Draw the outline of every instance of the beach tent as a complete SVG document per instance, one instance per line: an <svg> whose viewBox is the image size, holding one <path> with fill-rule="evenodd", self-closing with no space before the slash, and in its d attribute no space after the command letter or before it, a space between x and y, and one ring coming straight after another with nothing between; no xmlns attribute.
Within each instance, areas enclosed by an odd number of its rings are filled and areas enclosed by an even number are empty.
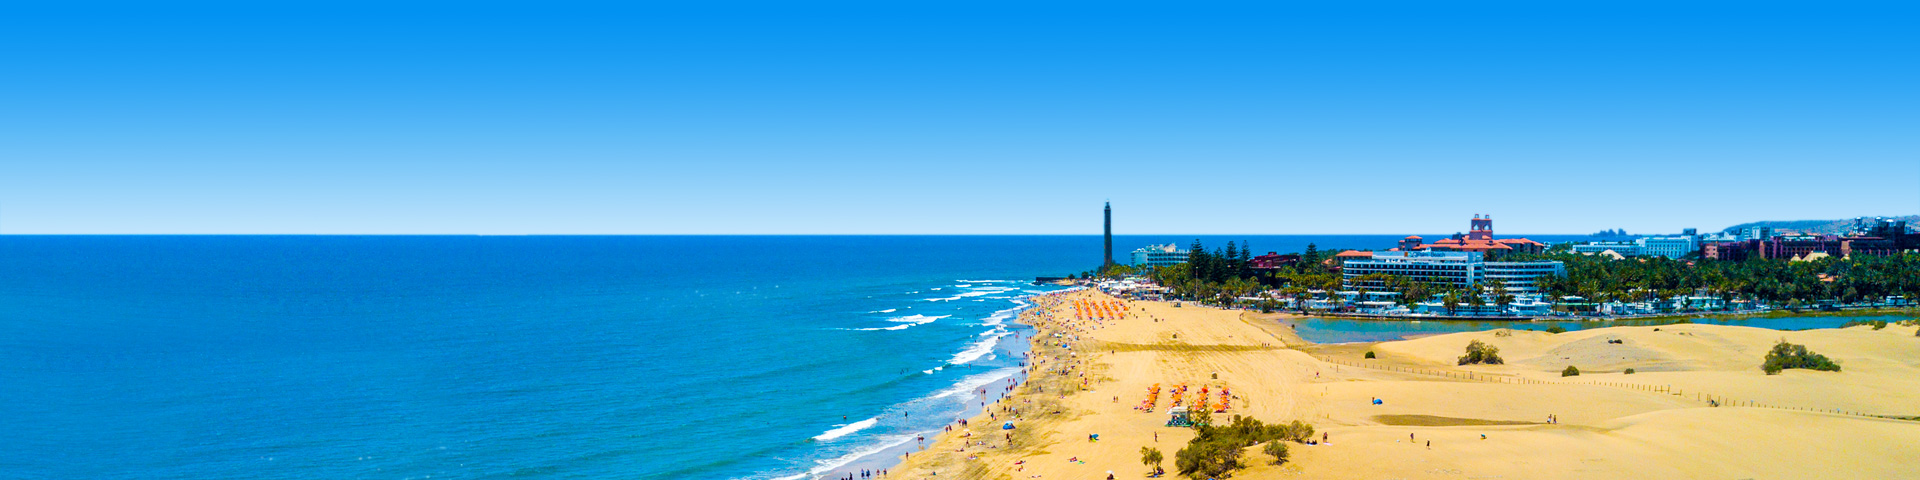
<svg viewBox="0 0 1920 480"><path fill-rule="evenodd" d="M1169 419L1165 426L1176 427L1184 427L1191 426L1192 422L1187 407L1183 406L1175 407L1168 410L1169 415Z"/></svg>

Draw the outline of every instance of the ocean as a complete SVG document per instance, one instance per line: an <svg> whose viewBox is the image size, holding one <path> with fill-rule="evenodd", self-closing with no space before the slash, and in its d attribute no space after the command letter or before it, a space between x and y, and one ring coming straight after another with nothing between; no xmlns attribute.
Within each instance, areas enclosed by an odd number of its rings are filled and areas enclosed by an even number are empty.
<svg viewBox="0 0 1920 480"><path fill-rule="evenodd" d="M1026 328L1011 322L1028 296L1060 289L1029 281L1092 269L1100 263L1100 236L0 236L0 431L7 431L0 467L8 478L706 478L808 478L871 466L971 410L971 391L1018 373ZM1250 240L1255 251L1297 251L1309 243L1325 248L1388 248L1400 236L1200 236L1209 247ZM1149 243L1189 244L1194 236L1116 236L1116 258Z"/></svg>

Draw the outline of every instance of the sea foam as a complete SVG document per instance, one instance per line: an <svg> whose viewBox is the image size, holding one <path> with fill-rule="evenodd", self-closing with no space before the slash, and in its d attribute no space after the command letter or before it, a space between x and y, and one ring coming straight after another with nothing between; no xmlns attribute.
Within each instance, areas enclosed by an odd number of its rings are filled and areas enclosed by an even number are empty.
<svg viewBox="0 0 1920 480"><path fill-rule="evenodd" d="M930 316L924 315L910 315L908 316L896 317L887 319L887 321L901 323L903 324L890 327L858 328L851 330L864 331L897 330L901 330L915 326L933 322L944 318L948 318L949 315Z"/></svg>
<svg viewBox="0 0 1920 480"><path fill-rule="evenodd" d="M1008 367L988 372L967 376L953 386L928 397L936 399L949 397L958 394L973 391L990 384L1012 376L1019 371L1019 367Z"/></svg>
<svg viewBox="0 0 1920 480"><path fill-rule="evenodd" d="M948 363L957 365L969 363L985 356L992 351L999 338L1009 334L1004 328L996 328L980 335L984 338L976 342L954 356Z"/></svg>
<svg viewBox="0 0 1920 480"><path fill-rule="evenodd" d="M886 437L882 442L863 448L833 459L819 461L817 466L810 469L805 473L776 478L775 480L799 480L818 476L833 471L860 459L913 441L915 437L910 435Z"/></svg>
<svg viewBox="0 0 1920 480"><path fill-rule="evenodd" d="M877 417L867 419L842 426L827 431L819 435L812 437L815 441L826 441L835 439L874 426L877 422Z"/></svg>

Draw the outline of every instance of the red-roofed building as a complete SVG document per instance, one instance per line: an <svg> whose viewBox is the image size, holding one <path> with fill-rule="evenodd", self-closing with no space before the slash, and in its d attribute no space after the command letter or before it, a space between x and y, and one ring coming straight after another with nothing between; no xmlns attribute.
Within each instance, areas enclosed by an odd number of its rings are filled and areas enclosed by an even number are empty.
<svg viewBox="0 0 1920 480"><path fill-rule="evenodd" d="M1458 234L1431 243L1421 244L1421 237L1409 236L1402 240L1399 250L1404 251L1424 250L1429 251L1454 251L1488 253L1493 252L1513 252L1538 253L1545 250L1545 244L1523 238L1499 239L1494 238L1490 216L1484 216L1476 214L1470 224L1470 231L1465 234Z"/></svg>
<svg viewBox="0 0 1920 480"><path fill-rule="evenodd" d="M1364 260L1371 259L1374 252L1357 250L1347 250L1339 253L1322 261L1322 262L1336 272L1340 271L1345 262L1352 260Z"/></svg>
<svg viewBox="0 0 1920 480"><path fill-rule="evenodd" d="M1253 257L1250 260L1251 268L1258 270L1269 270L1292 266L1300 261L1300 254L1279 254L1276 252L1270 252L1264 255Z"/></svg>

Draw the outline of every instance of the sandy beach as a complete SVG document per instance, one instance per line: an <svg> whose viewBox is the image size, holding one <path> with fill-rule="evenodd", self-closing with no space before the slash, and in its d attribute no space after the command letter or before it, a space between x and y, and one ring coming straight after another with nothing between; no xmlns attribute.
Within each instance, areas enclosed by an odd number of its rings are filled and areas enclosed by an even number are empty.
<svg viewBox="0 0 1920 480"><path fill-rule="evenodd" d="M1141 447L1157 447L1172 478L1175 453L1194 435L1191 429L1165 426L1172 387L1231 389L1231 406L1215 419L1244 414L1269 423L1299 420L1312 424L1329 441L1321 445L1293 445L1291 462L1277 466L1254 446L1234 478L1518 479L1711 478L1920 478L1909 461L1920 453L1920 422L1889 418L1920 415L1920 342L1913 327L1899 325L1785 332L1745 327L1691 324L1593 329L1560 334L1502 329L1370 344L1315 345L1301 340L1286 326L1292 316L1131 301L1118 320L1075 319L1072 302L1119 302L1095 290L1039 298L1020 320L1036 327L1029 379L977 416L905 457L890 478L1074 479L1147 478L1149 469L1140 462ZM1806 346L1844 366L1842 373L1789 370L1769 377L1758 368L1766 351L1780 339ZM1504 365L1457 366L1455 360L1474 339L1499 347ZM1163 389L1151 414L1138 409L1154 383ZM1568 365L1579 367L1581 376L1561 377Z"/></svg>

